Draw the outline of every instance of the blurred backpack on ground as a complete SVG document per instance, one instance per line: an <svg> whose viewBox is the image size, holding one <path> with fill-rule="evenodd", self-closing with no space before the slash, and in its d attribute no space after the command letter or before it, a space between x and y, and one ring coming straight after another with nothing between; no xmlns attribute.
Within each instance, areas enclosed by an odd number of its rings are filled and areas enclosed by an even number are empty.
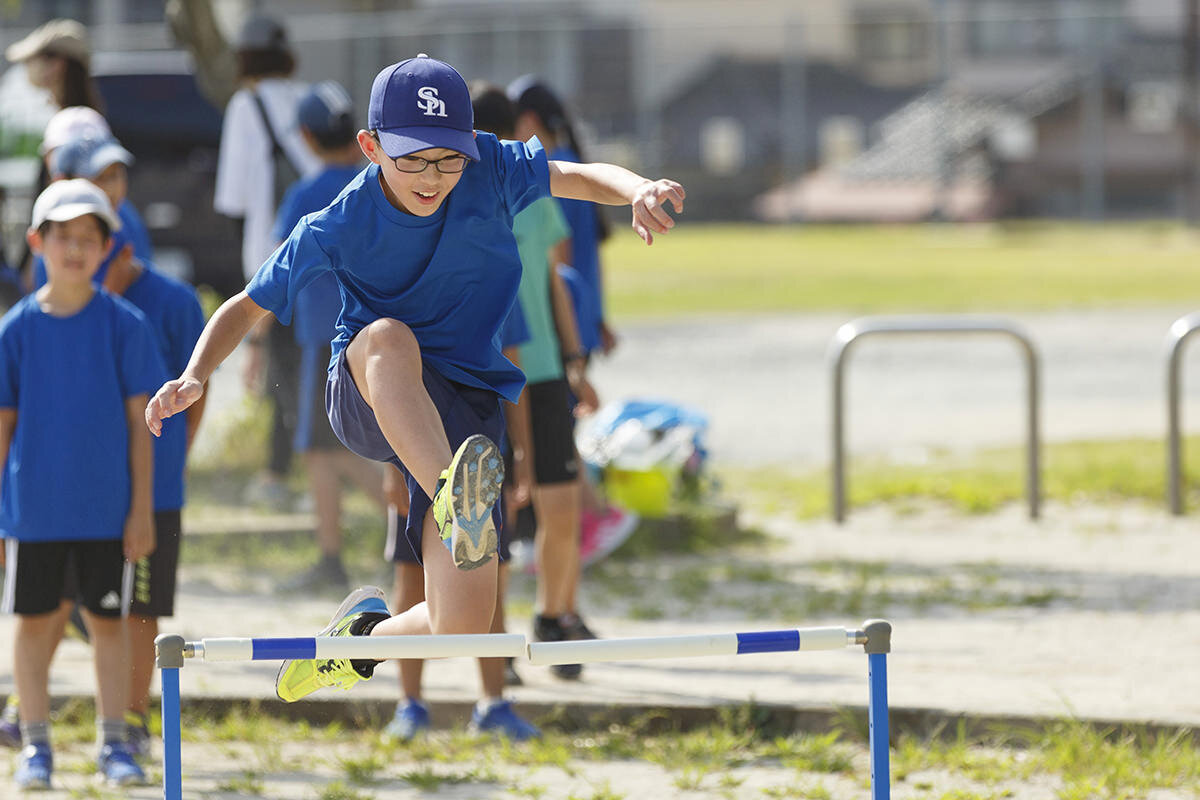
<svg viewBox="0 0 1200 800"><path fill-rule="evenodd" d="M706 490L707 482L704 470L708 455L704 440L708 425L708 417L697 409L662 400L635 399L604 405L579 433L577 442L580 453L589 468L598 473L609 502L651 518L667 516L675 503L699 501Z"/></svg>

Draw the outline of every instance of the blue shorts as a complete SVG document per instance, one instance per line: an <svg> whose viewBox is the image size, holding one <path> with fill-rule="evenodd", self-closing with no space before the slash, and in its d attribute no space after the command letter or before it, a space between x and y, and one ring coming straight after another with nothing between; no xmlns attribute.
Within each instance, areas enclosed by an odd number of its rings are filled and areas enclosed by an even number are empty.
<svg viewBox="0 0 1200 800"><path fill-rule="evenodd" d="M353 379L343 349L329 375L326 387L326 407L331 426L340 441L351 451L365 458L392 463L404 473L408 489L409 509L404 534L414 555L420 557L423 521L432 501L397 457L381 431L373 411L363 398ZM498 444L504 439L505 421L499 395L489 390L459 384L444 377L424 361L422 367L424 386L440 417L451 449L456 450L470 435L483 434ZM498 500L491 513L498 532L502 530L503 518Z"/></svg>

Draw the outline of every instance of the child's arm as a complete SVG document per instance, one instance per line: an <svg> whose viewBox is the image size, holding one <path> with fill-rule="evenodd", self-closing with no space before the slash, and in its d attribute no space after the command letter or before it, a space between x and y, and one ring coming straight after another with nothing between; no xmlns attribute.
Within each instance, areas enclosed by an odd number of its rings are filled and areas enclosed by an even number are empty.
<svg viewBox="0 0 1200 800"><path fill-rule="evenodd" d="M0 483L2 483L3 474L5 469L8 455L17 422L17 408L1 408L0 413ZM5 548L0 545L0 567L5 564Z"/></svg>
<svg viewBox="0 0 1200 800"><path fill-rule="evenodd" d="M197 401L203 393L204 384L219 365L224 361L253 326L269 312L259 306L243 291L225 302L213 315L205 327L188 364L181 376L164 384L155 394L145 409L145 423L155 436L161 435L162 420L186 409Z"/></svg>
<svg viewBox="0 0 1200 800"><path fill-rule="evenodd" d="M128 397L125 401L129 442L129 464L131 483L130 505L124 528L123 543L125 557L130 563L134 563L153 552L156 543L153 522L153 456L150 435L141 423L147 400L145 393Z"/></svg>
<svg viewBox="0 0 1200 800"><path fill-rule="evenodd" d="M578 402L576 410L579 415L586 415L595 412L599 406L598 395L586 377L585 360L574 309L566 283L556 268L550 267L550 280L552 309L561 349L564 359L564 370L566 379Z"/></svg>
<svg viewBox="0 0 1200 800"><path fill-rule="evenodd" d="M504 400L506 427L513 458L513 474L511 483L506 480L506 486L511 487L511 501L514 510L529 505L534 487L533 453L530 414L526 390L522 390L517 405ZM515 366L520 367L519 350L517 346L505 347L502 352Z"/></svg>
<svg viewBox="0 0 1200 800"><path fill-rule="evenodd" d="M653 233L666 233L676 224L662 205L669 199L678 213L682 213L685 194L683 187L675 181L664 179L651 181L617 165L601 163L582 164L559 161L549 161L551 193L557 197L582 200L611 205L631 205L633 212L632 226L637 234L650 245L653 241Z"/></svg>

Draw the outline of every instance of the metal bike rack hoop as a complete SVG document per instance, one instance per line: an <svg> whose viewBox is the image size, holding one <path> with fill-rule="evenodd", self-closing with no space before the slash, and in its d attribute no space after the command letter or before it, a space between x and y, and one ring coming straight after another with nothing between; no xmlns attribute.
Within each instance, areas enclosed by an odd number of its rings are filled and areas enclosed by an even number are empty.
<svg viewBox="0 0 1200 800"><path fill-rule="evenodd" d="M940 315L930 316L862 317L843 324L835 333L830 343L828 358L832 374L832 508L834 520L840 524L845 519L846 499L844 437L844 383L845 363L852 345L863 337L887 334L933 334L938 335L979 334L1002 335L1015 341L1023 354L1027 378L1027 464L1026 487L1030 519L1038 519L1040 511L1039 367L1037 351L1030 336L1016 324L1006 319L974 316Z"/></svg>
<svg viewBox="0 0 1200 800"><path fill-rule="evenodd" d="M1183 347L1188 338L1200 328L1200 312L1194 312L1177 319L1170 327L1166 338L1167 358L1167 400L1168 424L1167 439L1168 461L1167 469L1168 501L1170 512L1176 516L1184 514L1182 483L1182 456L1180 399L1182 379L1182 357Z"/></svg>

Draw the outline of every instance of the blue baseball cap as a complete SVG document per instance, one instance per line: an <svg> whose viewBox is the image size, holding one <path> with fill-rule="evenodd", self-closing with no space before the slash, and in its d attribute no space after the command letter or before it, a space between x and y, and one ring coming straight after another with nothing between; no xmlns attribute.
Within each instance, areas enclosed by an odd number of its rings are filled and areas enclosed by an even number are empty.
<svg viewBox="0 0 1200 800"><path fill-rule="evenodd" d="M452 66L423 54L385 68L377 75L372 86L368 111L368 127L376 132L384 153L394 158L431 148L447 148L463 154L474 160L480 159L475 140L473 112L469 90L462 76Z"/></svg>
<svg viewBox="0 0 1200 800"><path fill-rule="evenodd" d="M55 149L51 157L50 170L52 177L71 177L94 178L115 162L130 166L135 158L114 138L96 139L91 137L73 140Z"/></svg>
<svg viewBox="0 0 1200 800"><path fill-rule="evenodd" d="M324 81L313 85L300 101L297 111L297 119L300 126L310 131L314 136L333 135L353 128L352 115L352 102L349 94L342 85L334 81Z"/></svg>

